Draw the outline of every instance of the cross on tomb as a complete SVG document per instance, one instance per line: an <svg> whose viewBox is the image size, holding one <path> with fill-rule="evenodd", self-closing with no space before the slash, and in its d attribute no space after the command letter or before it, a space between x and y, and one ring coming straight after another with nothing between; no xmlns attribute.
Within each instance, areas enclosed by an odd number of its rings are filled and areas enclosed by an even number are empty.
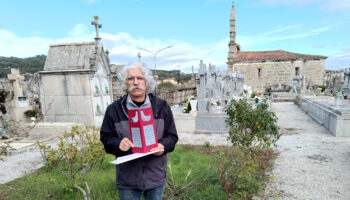
<svg viewBox="0 0 350 200"><path fill-rule="evenodd" d="M91 25L94 25L96 30L96 40L98 38L99 40L99 34L98 29L101 28L102 28L102 24L100 24L98 23L98 19L99 17L98 16L94 16L94 21L91 22Z"/></svg>
<svg viewBox="0 0 350 200"><path fill-rule="evenodd" d="M20 73L18 69L11 68L11 74L8 74L8 79L12 82L14 91L14 95L18 97L19 96L23 96L23 93L21 81L24 80L24 76L22 75L20 75Z"/></svg>

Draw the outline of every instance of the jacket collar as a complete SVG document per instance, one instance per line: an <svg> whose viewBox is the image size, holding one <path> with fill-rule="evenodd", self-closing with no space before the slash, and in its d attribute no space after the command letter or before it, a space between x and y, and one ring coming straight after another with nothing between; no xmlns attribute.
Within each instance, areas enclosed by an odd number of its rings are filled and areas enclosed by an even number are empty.
<svg viewBox="0 0 350 200"><path fill-rule="evenodd" d="M144 104L143 104L139 107L133 102L130 96L131 95L127 95L126 104L127 108L130 109L135 109L142 108L151 107L151 103L148 95L147 93L146 98Z"/></svg>

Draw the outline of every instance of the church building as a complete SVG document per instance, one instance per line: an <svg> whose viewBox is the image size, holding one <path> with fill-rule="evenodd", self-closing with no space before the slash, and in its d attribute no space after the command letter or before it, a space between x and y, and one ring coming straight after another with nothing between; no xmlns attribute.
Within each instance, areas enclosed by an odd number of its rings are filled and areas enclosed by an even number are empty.
<svg viewBox="0 0 350 200"><path fill-rule="evenodd" d="M293 77L303 78L305 85L310 87L315 86L322 85L324 76L324 68L326 57L317 55L309 55L290 52L282 50L262 51L241 51L239 44L236 43L235 16L235 8L233 2L230 17L230 37L228 58L227 65L230 70L238 72L243 76L245 84L246 85L251 87L253 91L259 92L263 92L269 89L279 86L284 86L291 89L293 85Z"/></svg>

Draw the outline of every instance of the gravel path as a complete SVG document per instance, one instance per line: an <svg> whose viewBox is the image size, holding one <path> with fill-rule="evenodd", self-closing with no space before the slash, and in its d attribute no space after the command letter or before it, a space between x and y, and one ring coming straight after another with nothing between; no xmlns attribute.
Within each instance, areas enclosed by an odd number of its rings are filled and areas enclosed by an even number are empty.
<svg viewBox="0 0 350 200"><path fill-rule="evenodd" d="M36 145L29 150L18 153L16 153L5 158L5 160L0 160L0 184L3 184L11 181L17 178L19 178L40 168L43 166L43 160L38 147L37 148ZM43 142L50 145L55 148L57 142L53 139L48 140L46 137L43 141Z"/></svg>
<svg viewBox="0 0 350 200"><path fill-rule="evenodd" d="M43 166L42 161L41 155L38 148L25 152L16 154L8 157L3 161L0 160L0 184L3 184L25 175L32 172L37 169Z"/></svg>
<svg viewBox="0 0 350 200"><path fill-rule="evenodd" d="M350 199L350 138L333 137L325 128L319 125L292 103L274 103L271 110L275 111L279 119L278 123L283 134L277 144L277 150L279 154L275 162L275 166L273 170L273 181L267 185L263 199L313 199L317 200L326 199Z"/></svg>

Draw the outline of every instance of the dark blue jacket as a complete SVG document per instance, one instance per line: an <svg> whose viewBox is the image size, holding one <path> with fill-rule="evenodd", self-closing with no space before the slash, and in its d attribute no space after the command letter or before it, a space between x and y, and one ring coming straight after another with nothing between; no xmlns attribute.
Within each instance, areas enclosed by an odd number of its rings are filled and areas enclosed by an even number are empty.
<svg viewBox="0 0 350 200"><path fill-rule="evenodd" d="M166 183L167 177L167 153L173 151L178 140L177 133L172 113L170 108L166 101L160 99L152 94L148 94L152 106L155 123L158 142L164 145L164 154L160 156L151 155L127 162L116 166L116 184L118 188L137 189L145 190L163 185ZM125 155L132 154L131 149L125 153L119 149L119 144L124 137L130 138L129 124L127 115L126 96L124 96L107 107L100 133L100 139L102 142L107 153L113 154L117 157Z"/></svg>

